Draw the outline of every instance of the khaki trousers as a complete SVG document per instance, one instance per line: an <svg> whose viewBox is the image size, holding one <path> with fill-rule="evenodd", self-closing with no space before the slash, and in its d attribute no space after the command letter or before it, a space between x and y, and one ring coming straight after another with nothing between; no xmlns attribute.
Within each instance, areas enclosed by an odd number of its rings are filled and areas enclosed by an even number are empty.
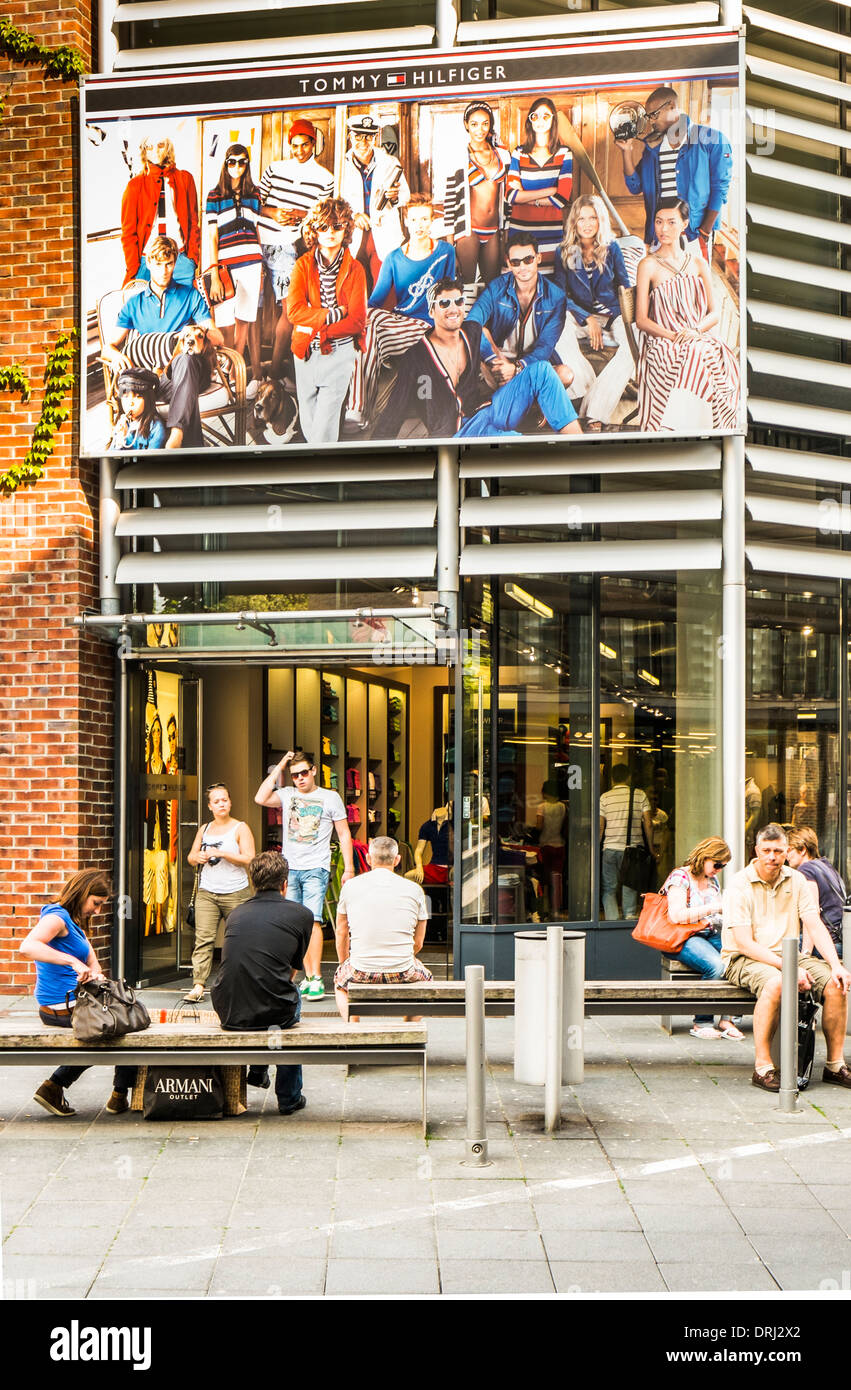
<svg viewBox="0 0 851 1390"><path fill-rule="evenodd" d="M198 888L195 903L195 941L192 959L193 984L205 986L212 966L214 947L220 920L226 921L231 911L241 903L247 901L252 895L250 886L224 895Z"/></svg>

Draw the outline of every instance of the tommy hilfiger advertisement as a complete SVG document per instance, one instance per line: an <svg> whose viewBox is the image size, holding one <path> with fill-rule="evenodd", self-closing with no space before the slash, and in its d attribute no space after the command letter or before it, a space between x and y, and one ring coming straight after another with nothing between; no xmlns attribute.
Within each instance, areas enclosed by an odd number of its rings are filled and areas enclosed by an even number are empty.
<svg viewBox="0 0 851 1390"><path fill-rule="evenodd" d="M736 34L712 33L289 64L231 71L118 75L86 80L83 90L83 329L88 348L82 449L92 456L169 449L242 449L570 437L602 432L691 436L741 431L740 265L742 152L737 143L740 53Z"/></svg>

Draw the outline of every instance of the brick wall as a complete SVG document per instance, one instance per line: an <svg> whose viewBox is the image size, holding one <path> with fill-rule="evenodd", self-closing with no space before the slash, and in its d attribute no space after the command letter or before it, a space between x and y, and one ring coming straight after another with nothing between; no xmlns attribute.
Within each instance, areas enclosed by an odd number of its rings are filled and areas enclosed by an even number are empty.
<svg viewBox="0 0 851 1390"><path fill-rule="evenodd" d="M0 764L0 835L3 851L0 879L0 994L31 989L35 970L17 953L20 940L69 875L86 866L112 867L112 656L107 646L70 626L80 609L97 605L97 467L77 457L78 413L76 400L72 427L64 424L44 478L36 485L0 499ZM0 156L6 176L0 184L0 319L3 325L0 366L19 361L34 387L30 404L0 394L0 459L22 457L41 407L41 381L47 352L58 332L78 321L78 105L75 85L44 78L39 69L24 69L2 58L0 88L14 78L0 130ZM36 8L15 0L3 12L47 46L77 46L91 70L92 14L90 7L61 0ZM92 937L102 960L109 960L104 920Z"/></svg>

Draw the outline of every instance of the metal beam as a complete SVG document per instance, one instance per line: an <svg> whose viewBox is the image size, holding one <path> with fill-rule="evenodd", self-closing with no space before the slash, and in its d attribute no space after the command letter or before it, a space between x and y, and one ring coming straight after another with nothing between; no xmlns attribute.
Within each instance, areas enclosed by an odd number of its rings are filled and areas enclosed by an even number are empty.
<svg viewBox="0 0 851 1390"><path fill-rule="evenodd" d="M722 720L723 836L732 851L731 872L744 868L745 808L746 689L745 683L746 603L745 570L745 475L743 438L732 438L723 441L722 491L723 495L722 533L722 629L720 650L722 695Z"/></svg>

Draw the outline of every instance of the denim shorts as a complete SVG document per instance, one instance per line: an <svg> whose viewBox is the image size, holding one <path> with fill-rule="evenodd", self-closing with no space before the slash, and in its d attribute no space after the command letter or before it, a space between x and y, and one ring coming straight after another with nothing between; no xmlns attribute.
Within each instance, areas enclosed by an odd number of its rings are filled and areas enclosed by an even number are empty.
<svg viewBox="0 0 851 1390"><path fill-rule="evenodd" d="M321 922L323 918L325 898L330 876L330 869L312 868L301 870L290 869L287 886L287 898L302 904L313 912L315 922Z"/></svg>

